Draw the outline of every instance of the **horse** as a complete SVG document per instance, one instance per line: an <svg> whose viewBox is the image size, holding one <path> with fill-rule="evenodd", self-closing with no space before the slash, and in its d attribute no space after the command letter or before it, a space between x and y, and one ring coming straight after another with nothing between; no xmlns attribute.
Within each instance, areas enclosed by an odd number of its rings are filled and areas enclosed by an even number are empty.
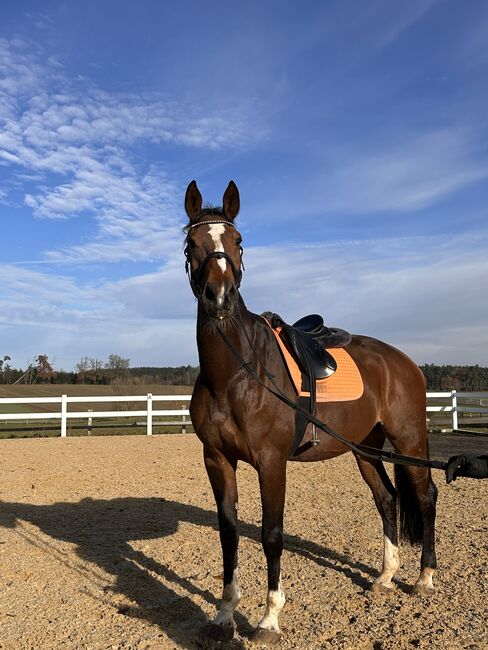
<svg viewBox="0 0 488 650"><path fill-rule="evenodd" d="M297 396L284 363L273 331L263 318L247 309L240 291L242 275L242 238L235 223L240 206L239 190L232 180L225 191L221 208L202 208L202 196L194 180L186 190L185 208L188 219L185 243L186 267L192 290L198 302L196 331L200 368L190 404L191 417L196 434L203 444L204 463L216 502L223 559L223 588L221 605L216 616L206 627L205 633L216 640L231 640L236 630L233 613L240 599L238 580L238 532L236 467L239 460L249 463L258 473L262 510L262 544L267 563L267 592L266 609L252 636L253 641L268 644L277 642L281 634L278 619L285 602L280 569L280 562L283 546L283 521L287 464L289 460L306 462L330 459L349 451L347 446L328 435L321 435L318 444L302 446L303 451L290 458L290 451L295 431L294 411L267 390L264 384L273 378L274 385L291 399L297 400ZM387 438L397 452L421 458L428 457L425 379L418 366L402 352L386 343L363 335L353 335L346 349L360 370L364 386L364 394L357 400L317 404L317 415L349 441L381 448ZM437 492L428 467L395 466L395 489L381 461L355 455L361 476L370 488L382 521L384 542L382 570L371 586L373 591L390 592L394 589L393 577L400 567L397 511L400 516L400 538L412 544L421 544L420 573L412 592L426 596L434 593L433 576L436 567L435 542L435 519ZM304 440L311 435L308 427Z"/></svg>

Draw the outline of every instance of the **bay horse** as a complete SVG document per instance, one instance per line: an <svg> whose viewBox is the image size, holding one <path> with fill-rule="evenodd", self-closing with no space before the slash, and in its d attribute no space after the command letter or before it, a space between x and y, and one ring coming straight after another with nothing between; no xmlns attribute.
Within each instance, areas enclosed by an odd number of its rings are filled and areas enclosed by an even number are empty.
<svg viewBox="0 0 488 650"><path fill-rule="evenodd" d="M280 571L280 561L283 545L283 522L287 461L318 461L332 458L349 451L348 447L326 434L321 435L319 445L307 447L300 455L289 458L295 427L294 412L272 394L245 369L239 359L245 359L264 384L273 376L274 384L291 399L297 399L273 332L263 318L247 310L239 290L242 273L242 240L234 222L241 204L237 187L232 180L224 193L222 208L202 208L202 196L194 180L186 190L185 207L188 218L185 243L186 265L192 289L198 301L197 338L200 367L190 406L191 418L197 435L203 444L205 465L217 505L220 538L223 556L223 590L221 607L205 632L215 639L230 640L235 632L233 613L240 599L237 553L238 534L236 466L239 460L249 463L258 473L262 506L262 543L267 562L268 586L266 610L253 634L253 640L263 643L275 643L280 635L278 617L285 603ZM355 401L317 404L317 416L348 440L381 448L387 438L399 453L427 459L426 400L424 377L417 365L399 350L381 341L355 334L346 348L360 370L364 385L363 395ZM381 461L355 455L359 471L371 490L383 524L384 546L382 571L372 585L372 590L390 592L394 587L392 579L399 568L397 520L397 501L401 522L401 537L413 544L422 544L420 574L413 588L414 593L429 595L433 592L432 578L436 564L434 532L437 491L429 467L395 466L395 489Z"/></svg>

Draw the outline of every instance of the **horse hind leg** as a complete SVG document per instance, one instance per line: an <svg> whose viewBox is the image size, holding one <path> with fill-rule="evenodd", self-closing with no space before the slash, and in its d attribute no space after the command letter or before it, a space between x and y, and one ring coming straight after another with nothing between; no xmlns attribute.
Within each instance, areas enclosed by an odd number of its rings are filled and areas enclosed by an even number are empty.
<svg viewBox="0 0 488 650"><path fill-rule="evenodd" d="M356 456L357 463L362 477L371 489L376 506L382 519L384 540L382 569L380 574L375 580L372 586L372 592L390 592L395 588L392 580L400 565L398 543L396 498L396 492L381 461L377 461ZM369 445L381 448L385 437L380 428L376 427L364 442Z"/></svg>
<svg viewBox="0 0 488 650"><path fill-rule="evenodd" d="M435 549L435 525L437 489L431 478L431 472L429 468L409 466L395 466L395 476L399 497L401 521L401 537L413 545L422 544L420 575L413 587L413 593L424 596L434 594L433 578L437 565Z"/></svg>
<svg viewBox="0 0 488 650"><path fill-rule="evenodd" d="M422 545L420 574L413 588L413 592L422 595L429 595L434 592L433 577L437 565L435 550L435 526L437 489L432 480L430 468L407 465L395 465L395 481L397 490L400 520L400 538L413 545ZM397 452L408 455L423 458L428 457L428 446L424 404L418 411L417 418L411 411L403 423L398 422L393 426L385 425L385 433Z"/></svg>

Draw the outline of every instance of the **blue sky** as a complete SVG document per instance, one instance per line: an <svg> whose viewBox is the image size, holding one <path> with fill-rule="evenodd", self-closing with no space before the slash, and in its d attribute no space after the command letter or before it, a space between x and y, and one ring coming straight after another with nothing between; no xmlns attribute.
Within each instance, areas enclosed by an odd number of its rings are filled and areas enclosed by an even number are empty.
<svg viewBox="0 0 488 650"><path fill-rule="evenodd" d="M2 238L0 265L0 355L9 354L14 365L23 366L38 353L47 353L58 368L71 369L83 355L105 359L112 352L131 359L131 365L176 365L197 362L194 328L196 306L183 272L181 228L186 220L182 204L187 183L195 177L206 200L218 205L229 179L235 179L241 194L240 230L244 236L246 268L242 291L250 310L274 310L290 321L312 310L324 313L330 324L384 339L408 352L418 362L488 364L488 212L488 6L485 2L413 1L406 3L329 1L207 2L188 1L20 2L0 4L0 218Z"/></svg>

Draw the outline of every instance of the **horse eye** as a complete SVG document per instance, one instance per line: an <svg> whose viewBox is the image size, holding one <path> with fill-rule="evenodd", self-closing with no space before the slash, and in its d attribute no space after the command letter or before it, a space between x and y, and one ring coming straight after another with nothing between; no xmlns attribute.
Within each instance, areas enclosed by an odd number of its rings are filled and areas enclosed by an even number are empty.
<svg viewBox="0 0 488 650"><path fill-rule="evenodd" d="M240 237L238 237L236 241L236 245L239 246L242 242L242 238Z"/></svg>
<svg viewBox="0 0 488 650"><path fill-rule="evenodd" d="M192 239L188 239L187 243L190 248L195 248L196 246L196 244L194 240Z"/></svg>

